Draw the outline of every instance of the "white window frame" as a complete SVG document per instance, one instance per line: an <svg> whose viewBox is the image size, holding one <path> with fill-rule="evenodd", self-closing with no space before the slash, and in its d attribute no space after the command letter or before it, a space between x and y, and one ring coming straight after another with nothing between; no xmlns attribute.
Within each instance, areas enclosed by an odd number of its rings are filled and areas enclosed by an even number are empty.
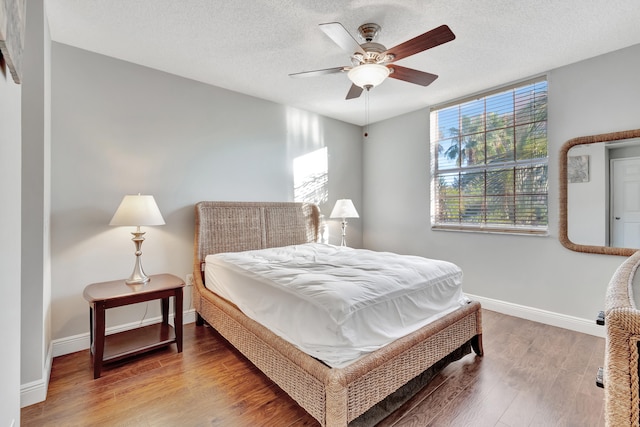
<svg viewBox="0 0 640 427"><path fill-rule="evenodd" d="M438 167L438 151L441 141L456 139L438 127L437 119L439 111L463 106L468 103L486 99L494 95L518 90L531 85L544 83L544 99L547 100L548 88L546 75L516 83L479 94L432 107L430 113L431 193L431 226L434 230L470 231L540 235L548 235L548 138L546 130L548 108L547 106L544 120L534 121L545 128L544 137L546 144L546 156L533 159L513 159L486 164L486 147L484 159L482 164L463 165L460 159L454 167L450 164L442 168ZM491 199L495 200L487 189L487 177L493 172L495 174L497 170L512 171L514 178L519 173L530 173L539 172L538 178L544 174L544 179L536 180L535 195L519 191L526 181L519 181L520 187L514 181L513 194L501 194L502 200L513 195L513 205L509 205L513 213L513 222L509 223L503 220L492 219L488 213L492 209L484 209ZM474 196L483 207L475 211L483 213L475 216L473 221L464 221L465 196L460 188L457 195L450 196L446 195L441 196L439 183L458 174L458 186L462 177L473 173L485 178L483 193ZM518 212L531 214L534 210L543 214L538 218L546 218L540 224L519 222ZM486 128L487 119L486 102L482 113L483 130L474 135L483 135L486 142L486 134L492 131ZM512 123L503 129L513 129L515 138L516 126L521 125L514 120L517 109L514 105ZM538 204L523 205L515 200L519 197L531 200L538 198ZM456 196L459 200L453 210L457 215L448 216L445 204L456 204ZM458 134L463 126L461 113ZM542 193L540 182L544 183L544 193ZM518 206L529 206L529 208L518 209ZM464 135L458 135L458 140L462 140ZM514 138L514 152L516 142ZM462 151L461 144L458 151Z"/></svg>

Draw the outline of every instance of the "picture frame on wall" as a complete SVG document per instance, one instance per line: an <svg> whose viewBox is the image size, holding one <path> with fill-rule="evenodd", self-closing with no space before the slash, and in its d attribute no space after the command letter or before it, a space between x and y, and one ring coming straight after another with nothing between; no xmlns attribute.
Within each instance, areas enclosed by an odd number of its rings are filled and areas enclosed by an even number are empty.
<svg viewBox="0 0 640 427"><path fill-rule="evenodd" d="M26 10L26 0L0 0L0 53L2 60L0 63L4 62L8 68L16 84L20 84L22 76L22 59L24 47L24 41Z"/></svg>

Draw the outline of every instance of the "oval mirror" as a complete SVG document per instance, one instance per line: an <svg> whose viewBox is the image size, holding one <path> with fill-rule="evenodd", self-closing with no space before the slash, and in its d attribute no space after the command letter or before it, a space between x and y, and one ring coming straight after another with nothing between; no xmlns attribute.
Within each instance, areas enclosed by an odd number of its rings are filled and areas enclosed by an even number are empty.
<svg viewBox="0 0 640 427"><path fill-rule="evenodd" d="M629 256L640 248L640 129L575 138L566 142L560 150L560 242L569 249L581 252Z"/></svg>

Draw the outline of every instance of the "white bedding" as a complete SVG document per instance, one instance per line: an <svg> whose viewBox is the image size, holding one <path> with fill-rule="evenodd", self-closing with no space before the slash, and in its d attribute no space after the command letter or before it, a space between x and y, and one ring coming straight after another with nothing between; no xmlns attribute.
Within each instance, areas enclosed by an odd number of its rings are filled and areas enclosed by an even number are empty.
<svg viewBox="0 0 640 427"><path fill-rule="evenodd" d="M249 317L257 321L310 355L333 367L341 367L427 324L468 302L461 289L462 271L454 264L444 261L315 243L267 249L206 256L205 279L206 287L233 303Z"/></svg>

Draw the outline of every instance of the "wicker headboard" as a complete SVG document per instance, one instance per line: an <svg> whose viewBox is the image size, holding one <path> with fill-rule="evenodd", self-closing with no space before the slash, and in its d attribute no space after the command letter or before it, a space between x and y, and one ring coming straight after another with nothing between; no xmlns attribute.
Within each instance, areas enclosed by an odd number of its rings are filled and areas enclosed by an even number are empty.
<svg viewBox="0 0 640 427"><path fill-rule="evenodd" d="M202 263L208 254L224 252L233 252L305 243L317 241L319 236L320 212L317 206L313 204L288 202L231 202L203 201L195 204L195 224L194 261Z"/></svg>

